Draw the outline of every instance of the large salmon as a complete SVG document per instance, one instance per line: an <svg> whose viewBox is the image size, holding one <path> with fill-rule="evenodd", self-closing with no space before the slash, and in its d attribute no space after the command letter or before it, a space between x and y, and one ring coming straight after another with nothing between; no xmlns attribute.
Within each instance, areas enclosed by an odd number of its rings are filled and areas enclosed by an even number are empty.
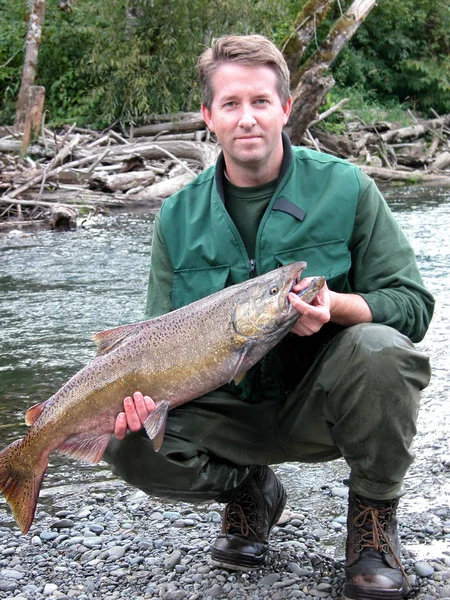
<svg viewBox="0 0 450 600"><path fill-rule="evenodd" d="M168 410L211 391L233 380L240 381L245 373L286 335L299 316L286 297L298 280L307 263L297 262L225 289L165 315L146 321L123 326L95 334L93 338L99 349L94 360L71 378L54 396L28 409L25 420L30 427L25 438L17 440L0 452L0 491L4 494L23 533L27 532L32 524L41 485L51 452L57 450L75 458L95 463L101 459L113 431L116 417L123 408L123 398L138 390L151 396L157 405L144 426L157 451L163 440ZM300 295L310 303L323 285L324 279L319 276Z"/></svg>

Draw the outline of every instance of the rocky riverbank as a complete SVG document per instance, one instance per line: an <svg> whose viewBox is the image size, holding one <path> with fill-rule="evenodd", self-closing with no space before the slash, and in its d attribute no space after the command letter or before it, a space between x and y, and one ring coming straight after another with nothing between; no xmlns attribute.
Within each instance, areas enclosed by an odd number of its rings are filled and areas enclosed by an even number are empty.
<svg viewBox="0 0 450 600"><path fill-rule="evenodd" d="M344 579L344 550L347 491L340 480L308 491L302 506L289 505L272 534L270 555L264 568L249 573L233 572L214 567L209 561L209 551L220 525L222 507L214 503L195 505L156 501L108 475L106 481L88 486L67 486L43 495L33 527L26 536L21 536L3 502L0 506L0 598L23 599L130 599L199 600L220 599L282 600L286 598L327 599L340 598ZM403 562L412 590L408 597L419 600L450 599L450 510L447 505L426 510L419 515L400 511ZM287 465L275 468L288 487L292 472L304 468ZM435 476L445 479L450 465L440 464ZM432 548L432 559L416 549ZM319 514L314 508L319 502L321 506Z"/></svg>

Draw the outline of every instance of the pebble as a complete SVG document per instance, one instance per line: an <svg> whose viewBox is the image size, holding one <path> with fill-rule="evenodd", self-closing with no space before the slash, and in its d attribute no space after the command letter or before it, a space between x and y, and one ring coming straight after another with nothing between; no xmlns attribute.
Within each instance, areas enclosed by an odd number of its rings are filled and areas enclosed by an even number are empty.
<svg viewBox="0 0 450 600"><path fill-rule="evenodd" d="M0 504L0 599L27 600L119 600L131 598L138 600L281 600L298 598L304 600L335 600L340 598L344 581L344 555L347 491L338 481L325 488L316 487L312 493L327 494L323 499L329 506L322 517L305 507L290 507L283 519L272 531L270 551L264 567L247 573L219 568L210 563L209 552L221 525L221 506L215 502L202 505L162 502L150 498L115 480L113 491L85 493L57 499L58 508L52 511L50 504L38 511L31 532L25 536L19 535L5 506ZM402 520L400 528L404 547L403 562L412 590L407 600L450 600L450 508L443 504L439 509L412 515ZM416 558L413 551L407 551L408 545L425 549L432 547L437 549L430 559Z"/></svg>
<svg viewBox="0 0 450 600"><path fill-rule="evenodd" d="M53 594L58 588L58 587L56 584L48 583L46 584L45 584L43 592L45 596L49 596Z"/></svg>
<svg viewBox="0 0 450 600"><path fill-rule="evenodd" d="M182 554L180 550L174 550L165 561L164 563L164 567L168 570L172 570L175 566L179 564L181 560Z"/></svg>
<svg viewBox="0 0 450 600"><path fill-rule="evenodd" d="M51 527L57 529L70 528L74 527L75 524L73 520L67 519L60 519L52 524Z"/></svg>
<svg viewBox="0 0 450 600"><path fill-rule="evenodd" d="M417 574L421 577L430 577L434 572L434 568L428 562L422 561L420 561L415 563L415 567Z"/></svg>

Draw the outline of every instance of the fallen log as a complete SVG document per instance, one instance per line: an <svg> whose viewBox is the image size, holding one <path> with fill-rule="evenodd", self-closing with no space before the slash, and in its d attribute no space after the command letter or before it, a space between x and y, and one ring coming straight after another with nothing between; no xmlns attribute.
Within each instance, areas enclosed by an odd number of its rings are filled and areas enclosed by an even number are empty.
<svg viewBox="0 0 450 600"><path fill-rule="evenodd" d="M155 123L133 128L133 135L137 137L144 136L152 136L162 132L176 133L185 132L191 132L206 129L206 126L202 116L201 111L197 113L191 113L184 115L179 113L175 115L172 115L172 120L165 119Z"/></svg>
<svg viewBox="0 0 450 600"><path fill-rule="evenodd" d="M399 142L406 139L413 139L418 138L426 134L427 132L441 128L441 127L450 126L450 115L445 115L445 116L438 118L425 121L408 127L387 131L383 133L370 135L367 141L367 144L376 143L380 140L386 143L390 143Z"/></svg>
<svg viewBox="0 0 450 600"><path fill-rule="evenodd" d="M168 197L177 192L194 178L194 175L190 173L184 173L184 174L156 183L149 187L135 194L126 196L129 198L136 199L141 201L163 199Z"/></svg>
<svg viewBox="0 0 450 600"><path fill-rule="evenodd" d="M52 173L56 169L59 162L61 162L70 155L73 149L79 141L78 133L69 143L68 145L63 147L46 167L37 175L29 180L25 183L8 194L12 199L37 183L41 182L44 184L48 174Z"/></svg>
<svg viewBox="0 0 450 600"><path fill-rule="evenodd" d="M430 166L431 169L436 170L444 170L448 167L450 166L450 152L446 151L445 151L438 155L438 156Z"/></svg>
<svg viewBox="0 0 450 600"><path fill-rule="evenodd" d="M380 167L374 167L366 165L359 165L362 171L377 180L386 182L391 181L399 181L408 184L425 183L438 183L446 185L450 185L450 173L446 175L444 173L440 174L435 174L418 170L399 170Z"/></svg>
<svg viewBox="0 0 450 600"><path fill-rule="evenodd" d="M78 215L78 211L72 207L66 205L62 205L58 204L52 208L51 215L49 220L51 229L61 231L67 231L76 229L77 224L76 222Z"/></svg>
<svg viewBox="0 0 450 600"><path fill-rule="evenodd" d="M358 153L356 145L347 135L336 135L329 133L317 128L313 128L311 132L313 135L328 152L337 156L345 158L353 156L357 156Z"/></svg>
<svg viewBox="0 0 450 600"><path fill-rule="evenodd" d="M149 160L167 159L168 153L180 159L192 159L199 162L202 170L212 165L215 161L219 152L218 146L214 144L201 142L179 141L162 141L157 144L153 142L135 143L124 146L118 146L110 149L110 152L104 163L109 164L130 160L135 157L140 157Z"/></svg>
<svg viewBox="0 0 450 600"><path fill-rule="evenodd" d="M9 153L19 155L22 147L22 143L20 139L0 138L0 153ZM45 147L37 144L31 144L28 149L28 154L32 156L43 158L52 158L55 154L55 148L50 147L46 149Z"/></svg>
<svg viewBox="0 0 450 600"><path fill-rule="evenodd" d="M103 171L94 174L89 180L89 187L92 189L96 189L108 192L126 191L139 185L143 185L147 186L153 184L155 179L155 172L152 170L147 170L143 171L131 171L124 173L113 174L111 175Z"/></svg>

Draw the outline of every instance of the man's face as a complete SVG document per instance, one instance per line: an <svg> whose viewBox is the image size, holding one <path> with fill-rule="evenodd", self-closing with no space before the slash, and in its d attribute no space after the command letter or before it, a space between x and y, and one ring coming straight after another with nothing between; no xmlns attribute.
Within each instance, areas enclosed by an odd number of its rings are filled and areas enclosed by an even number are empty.
<svg viewBox="0 0 450 600"><path fill-rule="evenodd" d="M252 185L252 176L255 184L267 182L277 177L283 156L281 132L288 119L291 107L291 98L283 106L277 91L277 80L275 72L268 66L247 67L234 63L226 63L218 67L212 79L214 95L210 110L202 106L203 117L209 129L215 133L223 149L228 177L238 185ZM249 182L245 183L246 176L250 178Z"/></svg>

